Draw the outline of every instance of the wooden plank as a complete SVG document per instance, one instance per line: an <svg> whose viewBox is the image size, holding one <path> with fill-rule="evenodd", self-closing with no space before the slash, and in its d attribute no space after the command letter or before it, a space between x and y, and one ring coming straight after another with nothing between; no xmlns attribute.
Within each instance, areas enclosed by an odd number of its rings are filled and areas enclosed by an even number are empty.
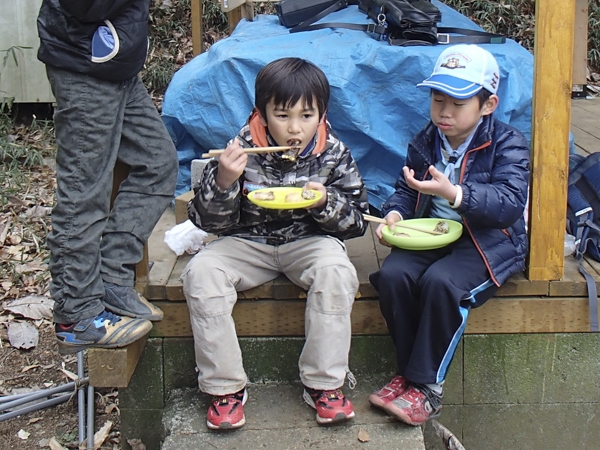
<svg viewBox="0 0 600 450"><path fill-rule="evenodd" d="M199 55L203 50L202 39L203 33L202 10L202 0L191 0L191 15L192 47L192 52L194 56Z"/></svg>
<svg viewBox="0 0 600 450"><path fill-rule="evenodd" d="M496 298L487 302L479 308L472 310L469 316L466 334L524 333L564 333L589 332L589 315L587 299L582 297L550 298L538 298Z"/></svg>
<svg viewBox="0 0 600 450"><path fill-rule="evenodd" d="M377 296L377 292L369 281L369 275L379 268L378 258L375 248L373 238L368 228L364 235L360 237L347 240L345 243L348 255L356 269L359 282L359 289L356 297L363 297L367 298Z"/></svg>
<svg viewBox="0 0 600 450"><path fill-rule="evenodd" d="M306 302L302 300L240 300L236 305L233 312L234 319L238 336L304 336L304 314ZM154 337L192 337L188 308L186 303L180 302L159 302L155 304L162 309L165 315L163 320L155 323L150 335ZM353 334L387 334L387 329L379 308L379 302L375 300L361 300L355 301L352 313L352 324Z"/></svg>
<svg viewBox="0 0 600 450"><path fill-rule="evenodd" d="M595 152L600 151L600 140L586 131L579 128L580 127L572 126L571 131L573 135L574 143L576 148L576 152L585 156L591 154Z"/></svg>
<svg viewBox="0 0 600 450"><path fill-rule="evenodd" d="M515 296L526 296L530 295L534 296L541 295L548 295L549 288L548 281L543 280L531 281L526 278L523 273L517 273L508 279L498 290L496 294L497 297Z"/></svg>
<svg viewBox="0 0 600 450"><path fill-rule="evenodd" d="M148 242L149 254L149 258L152 264L149 274L148 284L146 290L146 298L149 300L164 300L166 296L165 286L171 274L177 260L177 256L164 241L165 232L171 229L175 224L175 214L172 208L168 207L163 214L156 225Z"/></svg>
<svg viewBox="0 0 600 450"><path fill-rule="evenodd" d="M565 261L565 270L563 279L559 281L551 281L549 294L552 296L558 296L562 297L567 296L574 296L587 297L587 285L584 277L579 271L577 261L572 257L568 257ZM598 290L600 291L600 278L589 262L584 261L583 266L586 271L596 278Z"/></svg>
<svg viewBox="0 0 600 450"><path fill-rule="evenodd" d="M530 229L530 248L527 272L527 278L531 280L557 280L562 277L564 265L564 233L566 222L566 202L568 167L568 150L571 102L575 0L566 0L559 3L555 0L537 0L535 17L536 27L534 50L534 75L532 141L532 178L529 221Z"/></svg>
<svg viewBox="0 0 600 450"><path fill-rule="evenodd" d="M192 257L192 255L185 255L185 254L178 257L174 267L170 275L165 287L166 299L173 301L181 301L186 299L183 293L182 283L180 277L185 267L189 261Z"/></svg>
<svg viewBox="0 0 600 450"><path fill-rule="evenodd" d="M577 99L572 100L572 109L576 110L577 109L581 109L586 110L594 114L597 114L600 107L600 97L593 97L595 98Z"/></svg>
<svg viewBox="0 0 600 450"><path fill-rule="evenodd" d="M123 348L105 349L92 348L88 350L87 361L88 359L88 369L90 384L95 387L113 387L122 388L127 387L143 351L147 340L147 336L144 337Z"/></svg>
<svg viewBox="0 0 600 450"><path fill-rule="evenodd" d="M585 86L587 83L586 70L587 72L587 53L588 31L588 0L576 0L575 7L575 14L574 25L575 23L574 36L573 65L573 85L580 85Z"/></svg>
<svg viewBox="0 0 600 450"><path fill-rule="evenodd" d="M558 333L589 332L588 302L586 297L563 297L547 298L541 297L496 297L477 309L473 309L469 315L466 334L521 333ZM305 302L300 300L259 300L255 301L241 300L235 306L233 314L238 336L303 336ZM155 324L150 336L157 337L192 337L188 308L186 304L181 302L160 302L156 304L165 312L164 320ZM354 302L352 313L352 335L388 334L387 329L379 308L379 302L374 299L360 299Z"/></svg>
<svg viewBox="0 0 600 450"><path fill-rule="evenodd" d="M187 208L188 202L194 198L194 192L191 190L176 197L174 201L175 223L178 224L184 222L188 219L188 215Z"/></svg>

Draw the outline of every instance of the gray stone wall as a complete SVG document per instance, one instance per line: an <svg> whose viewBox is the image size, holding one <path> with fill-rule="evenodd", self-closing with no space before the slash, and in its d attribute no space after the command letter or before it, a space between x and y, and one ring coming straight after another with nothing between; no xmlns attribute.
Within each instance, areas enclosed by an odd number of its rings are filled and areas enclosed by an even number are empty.
<svg viewBox="0 0 600 450"><path fill-rule="evenodd" d="M600 334L576 334L465 335L451 366L445 386L444 407L439 421L454 433L468 450L529 450L600 449ZM171 389L196 386L192 339L149 339L129 388L120 390L120 405L122 417L122 442L144 435L149 450L158 449L164 434L161 422L162 411ZM297 362L303 342L302 338L242 338L241 343L246 369L251 382L286 382L299 380ZM371 384L373 389L388 381L395 368L393 346L388 336L355 336L353 340L349 366L359 383ZM424 429L428 450L443 450L444 446L428 424Z"/></svg>

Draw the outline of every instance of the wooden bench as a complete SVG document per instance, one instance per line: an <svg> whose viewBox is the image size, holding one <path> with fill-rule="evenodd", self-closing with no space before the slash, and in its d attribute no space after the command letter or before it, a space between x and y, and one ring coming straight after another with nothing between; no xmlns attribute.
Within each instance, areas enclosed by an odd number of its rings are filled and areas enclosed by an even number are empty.
<svg viewBox="0 0 600 450"><path fill-rule="evenodd" d="M530 281L521 273L513 276L499 290L495 297L479 308L472 310L465 334L558 333L588 332L590 328L586 280L579 272L575 258L566 258L564 278L557 281ZM149 337L174 338L192 337L189 313L183 292L180 276L192 255L177 256L164 241L164 232L186 219L185 206L192 192L177 197L174 209L167 209L156 226L148 244L151 265L145 285L145 296L164 311L164 319L154 325ZM239 294L239 300L233 312L239 337L304 336L304 313L306 292L282 275L273 281ZM368 280L368 275L378 269L390 250L379 243L374 233L375 229L371 224L364 236L346 241L349 255L358 272L359 288L352 313L352 335L387 335L387 329L379 308L377 293ZM96 349L90 350L88 358L91 384L97 387L127 387L145 344L144 340L121 349L104 350ZM586 260L583 265L595 278L600 292L600 263Z"/></svg>

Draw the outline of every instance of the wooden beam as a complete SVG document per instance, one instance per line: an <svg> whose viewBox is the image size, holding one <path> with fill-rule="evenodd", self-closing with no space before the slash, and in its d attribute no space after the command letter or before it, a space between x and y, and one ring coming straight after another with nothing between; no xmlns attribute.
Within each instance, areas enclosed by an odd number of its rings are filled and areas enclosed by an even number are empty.
<svg viewBox="0 0 600 450"><path fill-rule="evenodd" d="M587 68L588 20L588 0L576 0L575 20L574 39L573 66L573 94L580 93L583 97L585 94L585 86L587 83L587 76L586 72ZM582 92L580 92L578 87L583 87Z"/></svg>
<svg viewBox="0 0 600 450"><path fill-rule="evenodd" d="M575 0L537 0L535 19L536 26L534 52L533 116L532 125L532 157L531 162L532 178L529 221L530 239L530 250L527 271L527 275L530 280L558 280L563 276L564 260L564 240L566 221L566 200L568 169L569 132L570 122L573 56Z"/></svg>
<svg viewBox="0 0 600 450"><path fill-rule="evenodd" d="M88 350L88 369L90 384L95 387L116 387L118 388L127 387L130 380L134 372L147 340L147 336L144 337L125 347L112 349L106 349L92 348Z"/></svg>
<svg viewBox="0 0 600 450"><path fill-rule="evenodd" d="M466 334L539 333L562 333L589 332L589 311L587 297L540 297L496 297L470 312L466 330ZM251 337L304 336L304 315L306 303L300 300L242 300L237 303L233 311L233 316L238 336ZM150 335L154 337L192 337L188 306L183 302L156 302L166 315L163 320L155 323ZM353 335L387 335L388 331L380 311L379 303L376 299L356 300L353 307L351 317Z"/></svg>
<svg viewBox="0 0 600 450"><path fill-rule="evenodd" d="M202 16L203 12L202 7L202 0L191 0L191 14L192 44L193 48L192 51L194 56L199 55L203 50L202 40L203 32L203 27Z"/></svg>

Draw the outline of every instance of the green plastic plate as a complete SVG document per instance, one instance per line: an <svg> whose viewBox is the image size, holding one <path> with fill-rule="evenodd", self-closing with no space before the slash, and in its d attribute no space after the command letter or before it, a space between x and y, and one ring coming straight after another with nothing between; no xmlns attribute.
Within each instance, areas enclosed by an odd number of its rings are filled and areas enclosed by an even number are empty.
<svg viewBox="0 0 600 450"><path fill-rule="evenodd" d="M455 241L461 236L463 228L461 223L453 220L434 218L422 218L418 219L410 219L398 222L393 232L387 226L382 229L382 235L385 241L397 247L410 250L429 250L443 247ZM402 225L433 231L438 223L442 221L448 223L448 233L437 235L432 235L425 232L412 230L407 228L402 228Z"/></svg>

